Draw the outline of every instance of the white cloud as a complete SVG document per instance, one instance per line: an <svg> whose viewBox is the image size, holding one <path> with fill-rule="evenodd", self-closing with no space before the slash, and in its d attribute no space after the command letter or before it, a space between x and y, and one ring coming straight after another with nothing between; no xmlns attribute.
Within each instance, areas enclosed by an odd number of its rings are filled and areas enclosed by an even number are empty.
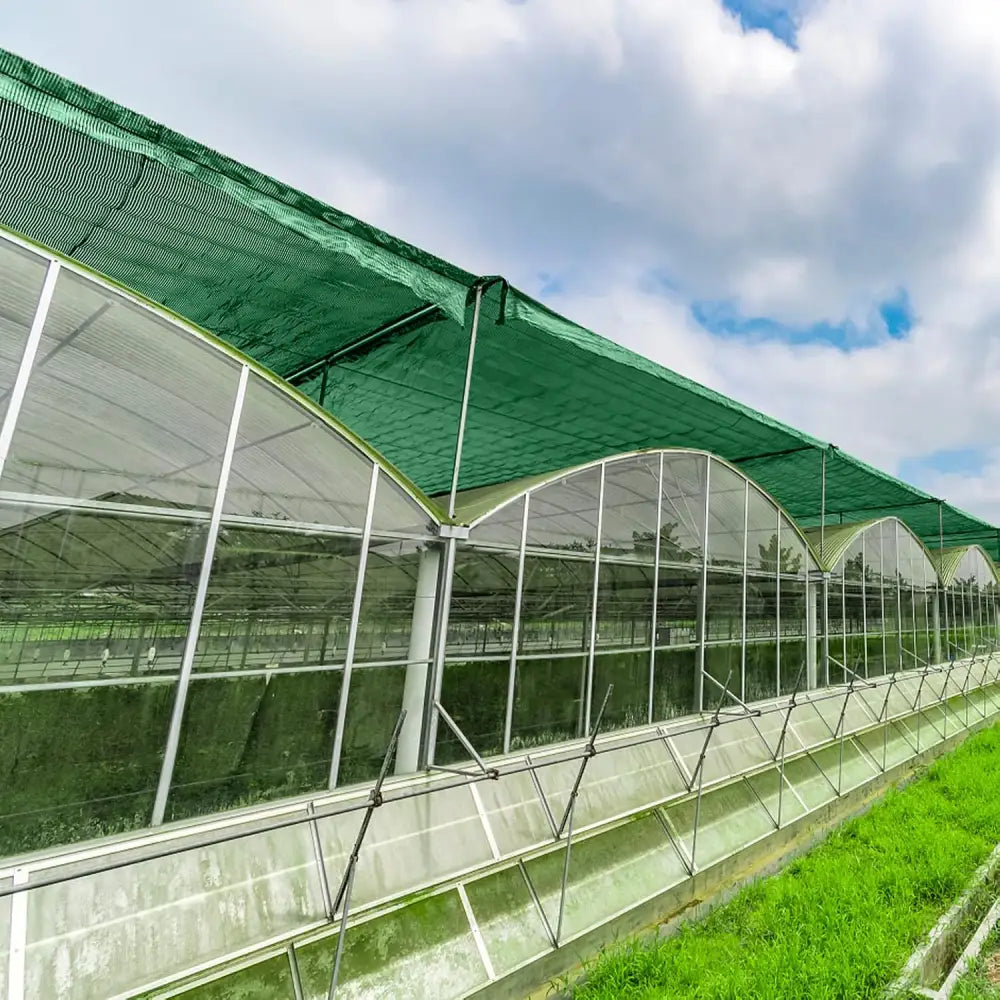
<svg viewBox="0 0 1000 1000"><path fill-rule="evenodd" d="M796 52L761 30L744 34L717 0L469 0L313 0L204 3L176 0L167 19L116 0L86 6L53 0L13 13L4 44L477 272L502 273L536 291L542 273L568 279L555 307L657 360L892 470L902 459L945 449L995 446L1000 434L1000 142L1000 5L991 0L812 0L804 5ZM691 299L735 299L745 311L797 325L865 319L898 288L906 288L919 318L910 336L845 353L829 346L711 339L691 321ZM996 511L1000 472L991 466L982 475L922 484L982 512ZM673 297L642 291L651 272L667 275L676 291Z"/></svg>

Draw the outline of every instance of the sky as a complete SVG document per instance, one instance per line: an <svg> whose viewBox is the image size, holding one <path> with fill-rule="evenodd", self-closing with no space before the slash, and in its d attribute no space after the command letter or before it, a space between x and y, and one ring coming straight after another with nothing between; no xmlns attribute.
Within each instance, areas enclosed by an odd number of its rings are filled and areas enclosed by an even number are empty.
<svg viewBox="0 0 1000 1000"><path fill-rule="evenodd" d="M1000 524L1000 5L994 0L173 0L171 5L72 0L0 1L0 44L474 272L502 275L564 314L650 358L827 441L966 509Z"/></svg>

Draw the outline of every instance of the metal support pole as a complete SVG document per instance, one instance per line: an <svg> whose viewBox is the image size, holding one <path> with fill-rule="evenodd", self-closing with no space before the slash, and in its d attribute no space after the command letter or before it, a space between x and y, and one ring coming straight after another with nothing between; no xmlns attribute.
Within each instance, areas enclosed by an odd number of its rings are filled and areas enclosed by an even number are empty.
<svg viewBox="0 0 1000 1000"><path fill-rule="evenodd" d="M804 661L799 666L794 687L791 695L775 753L772 759L776 760L780 752L781 759L779 767L778 802L776 823L780 830L782 814L785 761L786 737L792 714L795 708L802 678L805 668Z"/></svg>
<svg viewBox="0 0 1000 1000"><path fill-rule="evenodd" d="M407 720L402 730L394 766L395 773L402 774L418 771L420 762L420 745L429 667L432 658L435 609L441 561L441 552L439 546L429 546L421 551L419 560L403 696L403 707L407 709Z"/></svg>
<svg viewBox="0 0 1000 1000"><path fill-rule="evenodd" d="M806 687L811 690L816 688L818 680L817 673L817 604L821 596L821 592L815 585L815 580L810 580L807 572L806 581L806 658L807 667Z"/></svg>
<svg viewBox="0 0 1000 1000"><path fill-rule="evenodd" d="M567 803L563 816L556 829L556 839L560 837L568 821L575 804L582 781L588 764L591 758L596 755L595 743L607 704L612 693L613 685L609 685L607 689L597 717L591 729Z"/></svg>
<svg viewBox="0 0 1000 1000"><path fill-rule="evenodd" d="M705 498L702 543L703 553L698 605L698 616L695 687L695 712L702 712L704 707L704 681L705 669L707 606L707 580L709 553L708 534L711 484L711 469L712 459L705 455Z"/></svg>
<svg viewBox="0 0 1000 1000"><path fill-rule="evenodd" d="M426 713L423 725L425 740L422 752L421 767L427 767L433 764L436 745L437 729L437 715L433 704L440 701L443 682L444 662L446 657L449 620L457 545L456 537L452 536L447 538L444 558L440 577L437 621L435 627L435 653L431 672L428 678L428 693L426 699Z"/></svg>
<svg viewBox="0 0 1000 1000"><path fill-rule="evenodd" d="M938 589L938 595L943 601L944 609L945 645L944 656L946 660L951 658L951 641L947 592L944 587L942 573L943 565L941 561L943 557L943 502L939 501L938 505L939 535L939 555L938 578L936 582Z"/></svg>
<svg viewBox="0 0 1000 1000"><path fill-rule="evenodd" d="M781 617L781 581L782 577L781 570L781 517L779 512L777 516L776 539L776 550L777 554L776 565L776 578L775 605L776 619L775 623L776 633L776 698L781 696L781 652L782 640Z"/></svg>
<svg viewBox="0 0 1000 1000"><path fill-rule="evenodd" d="M520 638L520 624L525 570L526 548L526 540L529 520L530 500L530 493L526 493L523 499L522 519L518 553L517 578L516 582L508 681L507 698L505 708L503 743L504 754L510 752L512 733L513 710L516 691L516 676Z"/></svg>
<svg viewBox="0 0 1000 1000"><path fill-rule="evenodd" d="M723 691L709 727L706 736L695 770L692 775L692 785L696 776L698 785L695 807L695 814L692 835L692 843L690 856L693 870L697 868L696 853L703 785L704 765L709 745L716 728L720 725L721 712L728 690L732 675L732 667L730 670ZM693 789L689 784L688 792Z"/></svg>
<svg viewBox="0 0 1000 1000"><path fill-rule="evenodd" d="M453 465L453 472L448 509L448 518L454 518L465 433L474 363L477 336L483 293L482 286L477 286L475 293L475 302L469 344L465 377Z"/></svg>
<svg viewBox="0 0 1000 1000"><path fill-rule="evenodd" d="M341 919L333 969L328 994L328 1000L334 1000L338 983L348 920L351 895L361 847L373 817L374 810L383 804L382 787L388 772L399 738L407 711L402 709L398 718L384 756L382 764L374 786L369 795L368 803L334 902L333 911L341 911Z"/></svg>
<svg viewBox="0 0 1000 1000"><path fill-rule="evenodd" d="M16 424L24 399L60 271L60 262L50 259L33 318L23 350L20 363L0 430L0 474L2 474L9 452Z"/></svg>
<svg viewBox="0 0 1000 1000"><path fill-rule="evenodd" d="M826 447L824 446L821 451L821 514L820 537L820 555L824 570L826 569L825 558L825 532L826 510Z"/></svg>
<svg viewBox="0 0 1000 1000"><path fill-rule="evenodd" d="M243 365L240 370L228 432L220 467L214 504L209 522L188 632L184 647L172 713L151 818L151 826L157 826L163 823L179 745L181 729L207 594L241 416L249 378L249 366Z"/></svg>
<svg viewBox="0 0 1000 1000"><path fill-rule="evenodd" d="M740 700L745 702L746 698L747 606L747 594L748 584L747 579L748 545L749 483L747 479L744 484L743 552L743 557L741 589L741 634L740 657Z"/></svg>
<svg viewBox="0 0 1000 1000"><path fill-rule="evenodd" d="M821 591L822 606L821 611L821 647L820 670L820 685L826 687L830 685L830 671L829 664L830 660L829 643L830 624L829 613L829 589L830 573L824 569L822 578Z"/></svg>
<svg viewBox="0 0 1000 1000"><path fill-rule="evenodd" d="M459 741L463 748L473 760L478 770L473 773L496 779L500 776L496 768L488 768L480 755L461 729L444 708L439 701L435 700L434 707L438 717L442 719ZM432 769L470 775L470 772L456 768L445 767L441 765L431 765Z"/></svg>
<svg viewBox="0 0 1000 1000"><path fill-rule="evenodd" d="M339 698L328 786L332 790L337 786L339 775L346 725L346 719L364 589L379 473L379 466L373 462L355 587Z"/></svg>
<svg viewBox="0 0 1000 1000"><path fill-rule="evenodd" d="M587 765L596 752L594 745L613 686L609 684L596 720L592 729L561 821L557 829L556 836L560 837L565 827L567 834L558 913L555 935L556 946L561 938L567 889L576 803L580 787Z"/></svg>
<svg viewBox="0 0 1000 1000"><path fill-rule="evenodd" d="M594 562L592 602L584 702L584 714L585 724L589 727L591 723L594 669L597 635L598 600L600 587L600 573L603 526L603 515L606 475L606 463L602 462L600 466L600 476Z"/></svg>
<svg viewBox="0 0 1000 1000"><path fill-rule="evenodd" d="M654 720L654 692L657 639L659 583L663 495L663 479L664 457L661 451L659 457L656 531L655 535L650 642L649 680L647 721L651 724Z"/></svg>

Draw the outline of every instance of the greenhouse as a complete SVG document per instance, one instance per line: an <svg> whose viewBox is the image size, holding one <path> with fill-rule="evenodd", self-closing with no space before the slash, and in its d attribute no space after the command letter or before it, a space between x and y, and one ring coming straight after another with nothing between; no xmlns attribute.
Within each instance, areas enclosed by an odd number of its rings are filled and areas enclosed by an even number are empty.
<svg viewBox="0 0 1000 1000"><path fill-rule="evenodd" d="M608 941L731 887L736 874L835 823L892 782L1000 715L997 588L999 529L821 442L668 371L558 316L496 276L475 277L9 54L0 53L0 826L0 995L23 998L230 997L507 996L529 991Z"/></svg>
<svg viewBox="0 0 1000 1000"><path fill-rule="evenodd" d="M825 584L830 672L830 682L846 683L852 677L871 677L909 669L918 669L932 662L941 662L941 629L938 614L939 592L937 571L929 553L903 522L893 517L869 523L831 527L823 532L824 553L831 571ZM814 529L809 533L814 543L819 543L820 533Z"/></svg>
<svg viewBox="0 0 1000 1000"><path fill-rule="evenodd" d="M946 636L946 657L951 659L974 655L976 651L994 648L1000 634L998 619L998 587L997 568L987 554L978 545L939 550L935 555L935 561L939 569L943 595L943 605L938 618Z"/></svg>

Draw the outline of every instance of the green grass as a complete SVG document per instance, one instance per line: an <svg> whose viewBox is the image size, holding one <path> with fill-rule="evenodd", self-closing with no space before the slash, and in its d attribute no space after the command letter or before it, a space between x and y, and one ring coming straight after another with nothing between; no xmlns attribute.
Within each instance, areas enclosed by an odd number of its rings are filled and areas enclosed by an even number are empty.
<svg viewBox="0 0 1000 1000"><path fill-rule="evenodd" d="M748 886L698 924L687 925L674 937L631 941L604 952L588 967L586 979L570 991L575 1000L668 1000L674 998L737 1000L876 998L896 976L911 952L963 889L974 871L1000 839L1000 728L995 727L973 737L902 790L892 791L868 813L843 825L824 842L776 876Z"/></svg>

